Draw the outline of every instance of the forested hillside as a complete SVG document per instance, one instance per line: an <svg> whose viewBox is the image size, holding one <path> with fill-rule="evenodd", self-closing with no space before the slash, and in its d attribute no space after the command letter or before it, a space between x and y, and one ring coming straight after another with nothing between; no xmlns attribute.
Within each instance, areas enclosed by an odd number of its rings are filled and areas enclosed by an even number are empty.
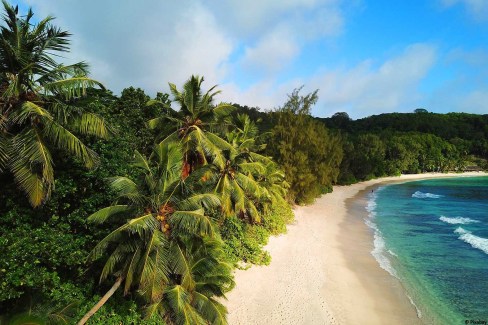
<svg viewBox="0 0 488 325"><path fill-rule="evenodd" d="M361 119L351 120L346 112L335 113L332 117L320 119L327 127L341 134L343 139L344 159L341 165L341 174L338 180L342 183L349 183L374 177L404 173L412 173L436 171L463 171L470 168L475 170L482 169L487 169L488 149L488 115L479 115L463 113L454 113L442 114L430 113L423 109L418 109L413 113L395 113L376 115Z"/></svg>

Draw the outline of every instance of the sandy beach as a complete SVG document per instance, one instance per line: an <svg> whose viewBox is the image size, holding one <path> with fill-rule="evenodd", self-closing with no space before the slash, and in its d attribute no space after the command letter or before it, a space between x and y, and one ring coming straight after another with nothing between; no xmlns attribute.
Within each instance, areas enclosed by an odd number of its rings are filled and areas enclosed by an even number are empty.
<svg viewBox="0 0 488 325"><path fill-rule="evenodd" d="M438 177L467 176L482 176L487 174L474 172L462 174L430 174L408 175L378 179L347 186L335 186L333 193L322 196L313 205L295 208L295 222L288 226L288 234L271 238L266 248L273 257L270 266L254 266L247 270L239 270L235 272L236 287L227 295L228 319L230 324L405 324L421 324L415 308L410 302L405 294L400 282L381 268L371 254L373 247L373 233L364 223L366 196L374 187L381 184Z"/></svg>

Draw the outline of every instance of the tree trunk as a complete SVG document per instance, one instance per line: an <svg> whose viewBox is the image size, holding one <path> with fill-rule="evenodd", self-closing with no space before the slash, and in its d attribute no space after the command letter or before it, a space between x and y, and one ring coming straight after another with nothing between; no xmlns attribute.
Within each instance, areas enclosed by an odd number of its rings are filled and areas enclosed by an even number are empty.
<svg viewBox="0 0 488 325"><path fill-rule="evenodd" d="M83 317L77 324L78 325L82 325L86 323L90 317L98 311L106 302L120 286L123 280L123 277L119 277L112 287L100 300L90 311L86 313Z"/></svg>

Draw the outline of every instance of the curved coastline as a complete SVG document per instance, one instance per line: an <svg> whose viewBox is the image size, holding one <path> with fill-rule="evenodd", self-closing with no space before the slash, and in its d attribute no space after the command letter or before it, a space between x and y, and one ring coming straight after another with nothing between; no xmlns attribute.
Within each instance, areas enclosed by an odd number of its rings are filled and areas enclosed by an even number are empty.
<svg viewBox="0 0 488 325"><path fill-rule="evenodd" d="M229 310L229 324L352 324L360 322L362 324L417 324L421 323L413 306L400 282L380 267L371 253L374 247L374 234L362 220L366 216L367 194L380 185L439 177L484 176L488 174L475 172L460 174L440 174L436 173L407 175L377 179L346 186L334 186L334 192L323 196L310 206L295 208L295 222L289 226L287 234L271 238L266 248L273 258L269 266L254 266L247 270L236 270L236 287L228 295L227 306Z"/></svg>

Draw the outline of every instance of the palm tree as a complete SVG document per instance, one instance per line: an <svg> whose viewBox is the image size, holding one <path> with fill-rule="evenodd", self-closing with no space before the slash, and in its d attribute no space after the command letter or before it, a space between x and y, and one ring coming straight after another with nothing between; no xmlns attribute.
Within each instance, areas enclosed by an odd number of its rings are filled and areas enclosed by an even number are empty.
<svg viewBox="0 0 488 325"><path fill-rule="evenodd" d="M264 171L256 177L256 180L263 190L264 194L263 195L264 198L256 204L261 207L265 215L276 203L286 205L286 201L285 199L289 185L286 181L284 172L278 168L277 164L270 159L265 160L261 160L264 167Z"/></svg>
<svg viewBox="0 0 488 325"><path fill-rule="evenodd" d="M248 152L246 153L258 152L264 150L266 146L266 144L257 145L259 137L259 130L255 122L253 122L247 114L238 114L234 119L232 124L233 128L231 131L226 133L226 137L228 142L235 148L240 152Z"/></svg>
<svg viewBox="0 0 488 325"><path fill-rule="evenodd" d="M51 25L52 17L48 17L35 24L31 22L33 15L31 8L25 17L18 16L18 7L13 7L3 0L5 12L3 18L4 24L0 28L1 35L0 42L0 172L10 171L19 187L26 193L31 204L35 207L41 205L49 196L54 186L54 177L52 149L62 149L83 162L86 167L94 167L98 161L97 155L82 142L73 132L105 138L109 136L109 130L103 119L77 106L79 98L85 95L87 88L102 85L87 77L87 65L82 62L70 65L59 64L53 58L69 50L69 33Z"/></svg>
<svg viewBox="0 0 488 325"><path fill-rule="evenodd" d="M264 194L263 190L256 181L254 176L264 172L264 166L259 161L251 161L249 153L242 153L233 148L230 150L223 150L222 155L223 159L216 161L197 170L194 174L200 178L200 183L204 188L211 189L215 194L219 195L221 202L221 210L223 218L235 214L242 218L254 222L260 222L260 214L254 203L262 199Z"/></svg>
<svg viewBox="0 0 488 325"><path fill-rule="evenodd" d="M151 306L149 315L155 311L170 319L181 319L174 313L178 311L171 307L178 296L174 295L180 286L188 292L196 289L198 274L205 274L198 270L197 275L192 275L192 256L200 257L193 262L196 263L205 256L197 255L191 247L193 241L201 241L208 237L214 237L215 233L213 222L204 210L218 207L220 202L216 194L194 193L191 185L197 181L191 175L183 181L181 177L183 154L178 144L162 142L155 147L151 156L147 159L137 152L134 166L142 172L138 182L125 177L112 178L110 186L116 193L118 198L116 204L100 210L89 217L90 222L103 223L113 219L127 221L107 236L95 247L90 255L89 260L95 260L105 254L109 253L101 274L100 281L104 280L110 275L115 276L116 280L111 288L98 304L93 307L78 324L84 324L108 299L124 283L124 294L137 289ZM206 261L201 267L207 266L208 272L218 274L216 265ZM200 317L206 319L204 314L199 313ZM199 305L193 308L198 312Z"/></svg>
<svg viewBox="0 0 488 325"><path fill-rule="evenodd" d="M183 324L187 325L200 324L227 324L226 317L227 309L213 297L225 297L225 292L229 291L234 285L232 274L232 268L229 264L222 262L223 257L222 244L220 240L205 238L181 239L172 243L171 256L176 257L170 264L170 270L169 282L163 293L157 300L146 298L146 300L155 302L146 307L146 314L148 318L157 312L168 324Z"/></svg>
<svg viewBox="0 0 488 325"><path fill-rule="evenodd" d="M164 106L168 113L164 116L153 119L148 122L149 127L156 130L162 126L169 127L165 122L170 121L176 129L162 141L179 141L183 148L183 153L184 161L182 173L183 177L187 176L200 166L204 165L209 161L222 161L221 150L231 148L227 142L211 131L227 124L225 120L235 108L231 104L223 103L216 105L213 104L214 97L221 92L215 90L216 86L211 87L207 92L203 94L201 88L204 78L192 75L190 79L186 81L181 92L177 90L175 84L169 83L170 89L175 101L179 106L179 111L174 111L170 106L163 102L156 100L149 101L147 105L152 105L159 104Z"/></svg>

